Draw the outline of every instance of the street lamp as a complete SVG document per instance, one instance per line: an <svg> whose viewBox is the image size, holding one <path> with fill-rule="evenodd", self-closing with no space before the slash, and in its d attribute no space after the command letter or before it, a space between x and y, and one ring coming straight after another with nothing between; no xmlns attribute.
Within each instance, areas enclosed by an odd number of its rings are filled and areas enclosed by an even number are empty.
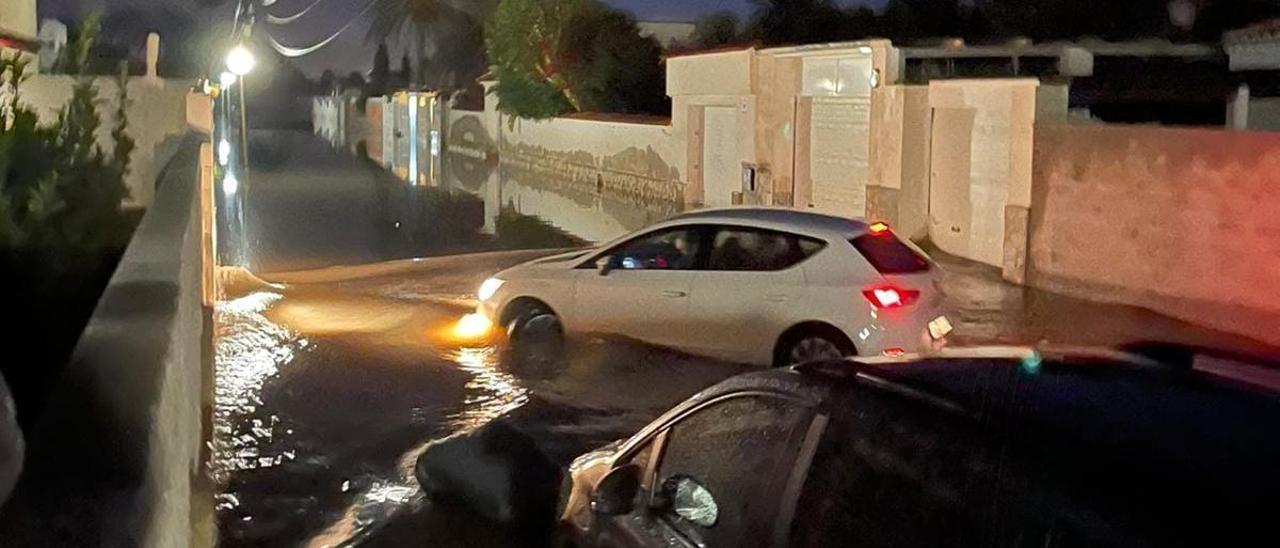
<svg viewBox="0 0 1280 548"><path fill-rule="evenodd" d="M230 74L239 77L238 93L240 106L241 128L242 164L244 171L248 173L248 154L247 119L245 95L246 79L247 75L253 70L258 62L252 52L242 44L238 44L231 49L225 59L226 66Z"/></svg>
<svg viewBox="0 0 1280 548"><path fill-rule="evenodd" d="M251 72L256 65L256 59L252 53L243 45L236 45L228 54L226 58L226 65L229 71L234 74L242 77Z"/></svg>

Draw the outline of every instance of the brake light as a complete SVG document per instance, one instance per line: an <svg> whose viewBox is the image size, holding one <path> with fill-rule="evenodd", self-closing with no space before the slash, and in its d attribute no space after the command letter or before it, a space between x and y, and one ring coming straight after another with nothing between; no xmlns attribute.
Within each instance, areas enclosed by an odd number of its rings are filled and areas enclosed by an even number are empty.
<svg viewBox="0 0 1280 548"><path fill-rule="evenodd" d="M919 297L920 293L918 290L906 289L890 286L878 286L866 288L862 292L865 298L877 309L890 309L903 307L914 303Z"/></svg>
<svg viewBox="0 0 1280 548"><path fill-rule="evenodd" d="M889 233L890 227L886 223L882 222L875 222L868 226L868 232L873 235L884 235Z"/></svg>

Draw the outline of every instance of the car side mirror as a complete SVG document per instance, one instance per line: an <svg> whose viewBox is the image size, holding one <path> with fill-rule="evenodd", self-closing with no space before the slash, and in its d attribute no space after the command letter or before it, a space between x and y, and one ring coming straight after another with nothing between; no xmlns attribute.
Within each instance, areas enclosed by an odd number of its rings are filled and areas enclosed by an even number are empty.
<svg viewBox="0 0 1280 548"><path fill-rule="evenodd" d="M662 507L657 510L673 514L702 528L710 528L718 522L718 505L709 490L699 482L688 476L680 475L663 480L657 499Z"/></svg>
<svg viewBox="0 0 1280 548"><path fill-rule="evenodd" d="M613 257L607 255L597 259L595 263L598 273L602 276L608 275L612 268Z"/></svg>
<svg viewBox="0 0 1280 548"><path fill-rule="evenodd" d="M632 512L634 505L634 501L639 491L641 468L635 464L630 464L614 469L607 473L597 484L591 499L591 509L598 514L609 516L626 514Z"/></svg>

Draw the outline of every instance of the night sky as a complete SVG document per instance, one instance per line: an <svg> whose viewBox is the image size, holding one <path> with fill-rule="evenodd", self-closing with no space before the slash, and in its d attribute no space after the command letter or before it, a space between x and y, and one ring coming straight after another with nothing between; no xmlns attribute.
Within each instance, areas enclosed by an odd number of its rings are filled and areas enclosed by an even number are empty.
<svg viewBox="0 0 1280 548"><path fill-rule="evenodd" d="M152 14L163 41L175 39L166 35L166 29L174 32L169 22L184 16L194 20L202 28L228 24L232 16L235 0L226 0L221 7L207 7L220 0L37 0L40 18L75 19L77 14L96 9L108 14L120 8L136 8ZM367 4L367 0L325 0L303 18L285 27L270 26L271 32L280 42L290 46L307 46L328 36L359 15ZM359 20L332 43L314 53L296 60L297 67L313 77L328 68L340 74L369 68L376 45L365 44L366 26ZM744 19L753 11L752 0L602 0L608 4L632 12L640 20L692 21L703 15L722 10L736 11ZM311 4L314 0L279 0L268 10L277 16L286 17L294 14ZM841 4L882 4L884 0L837 0ZM393 59L399 53L393 50Z"/></svg>

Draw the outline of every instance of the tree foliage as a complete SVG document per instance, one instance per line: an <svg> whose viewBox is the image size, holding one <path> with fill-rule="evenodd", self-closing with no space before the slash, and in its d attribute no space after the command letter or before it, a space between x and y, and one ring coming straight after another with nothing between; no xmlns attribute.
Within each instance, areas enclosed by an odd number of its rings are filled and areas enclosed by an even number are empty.
<svg viewBox="0 0 1280 548"><path fill-rule="evenodd" d="M666 109L659 47L652 39L640 37L633 18L592 0L503 0L489 21L486 34L489 57L494 66L500 110L517 116L535 119L547 118L575 111L602 111L628 113L660 112Z"/></svg>
<svg viewBox="0 0 1280 548"><path fill-rule="evenodd" d="M770 45L812 43L879 37L888 38L900 44L908 44L946 37L960 37L971 43L999 43L1017 37L1027 37L1036 41L1069 40L1093 37L1119 41L1152 38L1165 38L1177 41L1196 40L1213 42L1219 40L1223 32L1280 15L1280 3L1275 0L1186 0L1195 13L1191 28L1179 28L1170 21L1170 0L1131 0L1108 2L1093 0L889 0L878 13L864 7L842 7L831 0L756 0L757 9L739 36L726 41L721 30L729 28L722 16L706 18L700 26L700 36L712 35L714 39L703 41L704 48L723 43L755 41Z"/></svg>
<svg viewBox="0 0 1280 548"><path fill-rule="evenodd" d="M415 71L405 71L402 75L406 86L433 89L455 88L468 85L485 71L483 28L481 22L491 10L495 0L375 0L376 4L371 13L370 27L365 39L369 41L385 42L391 39L405 46L406 56L412 55L417 61Z"/></svg>
<svg viewBox="0 0 1280 548"><path fill-rule="evenodd" d="M374 58L373 66L371 70L368 85L368 94L374 96L380 96L387 93L390 83L390 63L388 49L385 43L380 43L377 49Z"/></svg>
<svg viewBox="0 0 1280 548"><path fill-rule="evenodd" d="M54 123L41 126L35 113L15 101L13 123L0 129L0 249L8 256L18 253L62 258L120 247L127 239L130 226L120 207L128 191L124 181L135 145L128 133L126 110L129 102L127 82L123 73L118 83L117 106L110 134L115 142L109 155L98 145L96 134L102 123L98 110L99 93L91 78L81 76L73 86L71 98ZM69 66L84 66L95 29L86 26L72 46L68 60ZM0 73L8 73L21 98L21 88L26 72L26 61L16 56L0 59ZM64 265L66 260L51 260L40 263L46 265Z"/></svg>
<svg viewBox="0 0 1280 548"><path fill-rule="evenodd" d="M696 47L708 49L720 47L740 41L739 20L736 14L730 11L719 11L703 17L696 22L694 38Z"/></svg>

